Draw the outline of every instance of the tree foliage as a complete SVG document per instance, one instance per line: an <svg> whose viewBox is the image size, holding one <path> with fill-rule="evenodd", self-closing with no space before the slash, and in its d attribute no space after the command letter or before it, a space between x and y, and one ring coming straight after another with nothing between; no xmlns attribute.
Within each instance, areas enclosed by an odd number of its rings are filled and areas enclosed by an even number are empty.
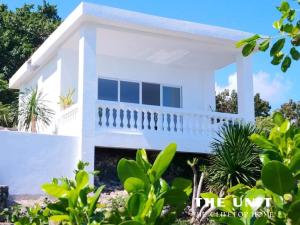
<svg viewBox="0 0 300 225"><path fill-rule="evenodd" d="M286 72L293 61L298 61L300 58L299 45L300 47L300 19L297 18L297 11L299 11L300 1L291 1L285 0L280 3L282 4L276 8L281 13L280 18L273 23L273 27L278 31L279 35L275 36L267 36L267 37L256 34L249 38L237 42L236 47L243 47L242 53L244 56L248 56L256 49L263 52L269 50L270 56L272 59L271 63L274 65L281 65L281 71ZM294 3L298 4L295 8L290 6Z"/></svg>
<svg viewBox="0 0 300 225"><path fill-rule="evenodd" d="M42 5L35 6L32 4L26 4L22 7L18 8L14 11L8 9L7 5L0 4L0 104L4 105L7 109L13 110L8 114L12 114L16 109L10 105L16 101L18 95L17 91L11 90L8 89L8 81L15 72L47 38L57 27L61 23L61 19L58 15L56 6L50 4L44 0ZM6 124L0 120L0 126L12 126L12 123ZM1 110L0 114L1 117L5 116ZM15 119L9 118L10 121Z"/></svg>
<svg viewBox="0 0 300 225"><path fill-rule="evenodd" d="M291 99L286 103L282 104L280 109L279 110L284 116L286 118L291 121L291 123L299 127L300 127L300 101L296 102Z"/></svg>
<svg viewBox="0 0 300 225"><path fill-rule="evenodd" d="M220 112L229 113L237 113L238 111L238 95L236 91L232 89L231 93L228 89L226 89L218 94L217 93L216 100L216 111ZM254 96L255 110L255 117L265 117L270 115L271 106L270 105L268 101L264 100L261 98L259 93L258 93Z"/></svg>

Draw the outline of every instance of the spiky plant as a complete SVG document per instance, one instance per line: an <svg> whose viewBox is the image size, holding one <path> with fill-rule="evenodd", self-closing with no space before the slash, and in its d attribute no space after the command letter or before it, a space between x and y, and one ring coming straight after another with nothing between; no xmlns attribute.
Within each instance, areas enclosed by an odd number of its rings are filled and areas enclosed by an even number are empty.
<svg viewBox="0 0 300 225"><path fill-rule="evenodd" d="M31 132L37 132L38 129L41 129L45 127L50 125L54 112L46 103L50 103L45 99L45 95L43 95L42 91L40 91L36 88L32 89L28 89L23 93L22 93L20 97L19 114L19 120L20 126L26 130L26 131L31 130Z"/></svg>
<svg viewBox="0 0 300 225"><path fill-rule="evenodd" d="M250 141L249 136L254 133L258 132L257 128L251 124L235 123L233 124L225 125L221 127L211 144L212 154L210 158L211 163L208 169L209 185L214 189L220 189L224 187L230 187L240 183L248 185L254 185L257 179L259 179L260 175L261 166L258 154L260 150L255 144Z"/></svg>

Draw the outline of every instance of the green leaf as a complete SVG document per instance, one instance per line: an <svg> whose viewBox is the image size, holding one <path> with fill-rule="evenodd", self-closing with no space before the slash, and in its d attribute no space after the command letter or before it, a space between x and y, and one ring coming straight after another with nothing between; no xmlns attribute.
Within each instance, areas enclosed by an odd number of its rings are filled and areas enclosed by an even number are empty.
<svg viewBox="0 0 300 225"><path fill-rule="evenodd" d="M246 39L244 39L240 41L239 40L236 44L236 47L239 48L246 44L251 42L254 41L258 40L260 37L260 36L256 34L254 35L253 36Z"/></svg>
<svg viewBox="0 0 300 225"><path fill-rule="evenodd" d="M291 191L294 187L295 181L291 171L284 165L280 162L274 161L268 163L263 167L262 172L262 179L263 183L268 189L277 194L282 195Z"/></svg>
<svg viewBox="0 0 300 225"><path fill-rule="evenodd" d="M285 55L281 52L278 53L274 55L272 60L271 63L271 64L275 65L279 65L281 62L284 56Z"/></svg>
<svg viewBox="0 0 300 225"><path fill-rule="evenodd" d="M126 179L124 183L124 187L125 189L128 193L135 192L140 191L138 190L143 190L145 185L145 183L141 179L133 177L129 177L131 178Z"/></svg>
<svg viewBox="0 0 300 225"><path fill-rule="evenodd" d="M298 173L296 172L300 171L300 152L299 152L294 156L293 156L290 164L289 167L294 173Z"/></svg>
<svg viewBox="0 0 300 225"><path fill-rule="evenodd" d="M280 52L283 48L285 43L285 38L284 38L277 40L273 45L270 51L270 55L273 56Z"/></svg>
<svg viewBox="0 0 300 225"><path fill-rule="evenodd" d="M54 222L56 222L69 221L70 219L71 218L67 215L56 215L52 216L48 219Z"/></svg>
<svg viewBox="0 0 300 225"><path fill-rule="evenodd" d="M300 58L300 53L294 46L292 49L291 47L290 53L293 59L295 60L299 60Z"/></svg>
<svg viewBox="0 0 300 225"><path fill-rule="evenodd" d="M44 192L51 196L58 198L66 197L68 195L69 191L65 188L61 186L57 185L59 184L49 183L45 183L47 184L42 185L42 187L41 187Z"/></svg>
<svg viewBox="0 0 300 225"><path fill-rule="evenodd" d="M88 186L89 182L89 175L86 171L82 170L80 170L76 175L76 179L75 177L76 182L76 186L77 190L80 190L87 186Z"/></svg>
<svg viewBox="0 0 300 225"><path fill-rule="evenodd" d="M290 6L288 2L286 1L282 1L281 5L279 6L281 7L277 7L278 10L282 13L283 13L289 10L290 8Z"/></svg>
<svg viewBox="0 0 300 225"><path fill-rule="evenodd" d="M263 225L267 224L267 217L261 216L263 217L260 217L256 218L254 224L252 225Z"/></svg>
<svg viewBox="0 0 300 225"><path fill-rule="evenodd" d="M275 112L272 117L273 121L276 125L281 126L282 123L284 123L285 119L282 114L283 113L277 112Z"/></svg>
<svg viewBox="0 0 300 225"><path fill-rule="evenodd" d="M120 225L144 225L142 223L135 221L131 220L129 221L125 221L119 224Z"/></svg>
<svg viewBox="0 0 300 225"><path fill-rule="evenodd" d="M243 48L242 53L244 57L246 57L250 55L254 50L256 45L256 41L252 41L252 42L246 44Z"/></svg>
<svg viewBox="0 0 300 225"><path fill-rule="evenodd" d="M98 201L103 190L105 186L100 186L94 194L90 199L90 201L88 213L89 216L92 216L96 208L97 204Z"/></svg>
<svg viewBox="0 0 300 225"><path fill-rule="evenodd" d="M286 72L289 67L290 67L291 63L291 58L288 56L286 56L283 61L281 67L282 72Z"/></svg>
<svg viewBox="0 0 300 225"><path fill-rule="evenodd" d="M281 124L280 128L280 132L283 133L285 133L289 130L290 126L290 122L287 120L286 120Z"/></svg>
<svg viewBox="0 0 300 225"><path fill-rule="evenodd" d="M142 180L146 183L148 182L148 179L145 174L142 168L138 166L138 164L134 161L133 160L121 159L118 164L117 169L118 176L124 186L124 182L130 177L133 177L138 178Z"/></svg>
<svg viewBox="0 0 300 225"><path fill-rule="evenodd" d="M269 48L270 40L268 39L264 41L259 44L259 50L261 51L265 51Z"/></svg>
<svg viewBox="0 0 300 225"><path fill-rule="evenodd" d="M293 29L294 28L292 24L286 24L282 26L282 30L287 33L292 33Z"/></svg>
<svg viewBox="0 0 300 225"><path fill-rule="evenodd" d="M232 225L243 225L245 224L241 221L242 220L236 217L214 217L213 219L218 222L221 223Z"/></svg>
<svg viewBox="0 0 300 225"><path fill-rule="evenodd" d="M177 144L170 144L161 152L160 152L155 161L152 167L151 171L154 173L155 179L156 180L160 179L162 175L166 170L169 166L175 155L177 146L175 145Z"/></svg>
<svg viewBox="0 0 300 225"><path fill-rule="evenodd" d="M171 188L174 189L176 189L182 191L188 196L192 193L192 181L184 178L176 177L178 178L175 178L172 182Z"/></svg>
<svg viewBox="0 0 300 225"><path fill-rule="evenodd" d="M279 152L272 150L264 150L262 154L259 155L261 161L263 165L265 165L271 161L275 160L276 161L280 161L281 163L282 159L282 158Z"/></svg>
<svg viewBox="0 0 300 225"><path fill-rule="evenodd" d="M136 161L139 166L144 169L145 173L146 172L151 168L151 165L148 160L147 154L145 149L139 149L136 154Z"/></svg>
<svg viewBox="0 0 300 225"><path fill-rule="evenodd" d="M261 135L257 134L253 134L250 136L250 140L263 149L267 150L271 150L275 147L271 142Z"/></svg>
<svg viewBox="0 0 300 225"><path fill-rule="evenodd" d="M290 207L288 211L288 218L292 220L292 223L290 224L296 225L300 225L300 200L299 200L295 202L290 206Z"/></svg>
<svg viewBox="0 0 300 225"><path fill-rule="evenodd" d="M147 197L145 195L141 194L134 194L128 199L127 206L128 210L131 216L133 216L133 217L141 214L144 208L145 204L147 200Z"/></svg>
<svg viewBox="0 0 300 225"><path fill-rule="evenodd" d="M208 193L202 193L200 194L201 198L208 199L214 199L214 206L217 206L217 202L219 197L217 197L219 196L215 194L210 192L206 192Z"/></svg>

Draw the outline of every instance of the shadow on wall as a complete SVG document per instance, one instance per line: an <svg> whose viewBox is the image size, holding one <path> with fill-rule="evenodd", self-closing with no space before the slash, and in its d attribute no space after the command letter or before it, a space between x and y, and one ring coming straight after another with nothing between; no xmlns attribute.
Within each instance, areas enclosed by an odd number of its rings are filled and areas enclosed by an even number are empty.
<svg viewBox="0 0 300 225"><path fill-rule="evenodd" d="M118 161L122 158L135 159L136 150L132 149L101 148L100 147L95 149L95 169L101 172L95 176L94 180L95 186L106 185L105 191L108 192L123 189L117 175L117 167ZM179 176L187 178L192 179L192 172L191 168L187 164L187 160L191 160L194 156L195 157L199 158L201 163L207 164L208 155L203 154L189 153L177 152L174 159L169 168L164 175L164 179L169 181ZM148 157L150 162L153 163L159 151L147 150Z"/></svg>

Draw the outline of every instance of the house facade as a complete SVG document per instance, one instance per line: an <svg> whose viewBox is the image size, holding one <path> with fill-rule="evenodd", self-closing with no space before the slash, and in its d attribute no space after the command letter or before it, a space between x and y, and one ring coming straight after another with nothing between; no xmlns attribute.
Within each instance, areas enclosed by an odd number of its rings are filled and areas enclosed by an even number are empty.
<svg viewBox="0 0 300 225"><path fill-rule="evenodd" d="M144 148L159 151L171 142L177 142L179 152L209 153L209 144L216 130L224 123L231 123L236 120L254 121L254 112L251 57L244 58L235 46L236 41L251 36L251 34L239 31L150 15L86 3L81 3L13 76L10 81L10 88L22 91L36 87L44 93L49 105L56 112L50 127L39 132L48 135L76 138L77 159L87 161L94 165L94 156L95 148L128 149ZM215 71L232 63L236 63L237 73L238 103L238 114L215 113ZM58 104L59 97L67 94L69 90L74 90L73 105L65 109Z"/></svg>

